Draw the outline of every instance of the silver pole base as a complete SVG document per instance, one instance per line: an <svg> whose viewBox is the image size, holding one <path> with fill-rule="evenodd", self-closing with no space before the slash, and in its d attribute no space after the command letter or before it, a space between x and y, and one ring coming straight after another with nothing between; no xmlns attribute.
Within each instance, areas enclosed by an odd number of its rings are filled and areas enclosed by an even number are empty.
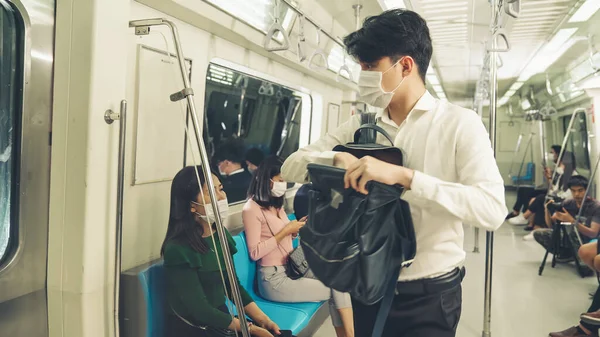
<svg viewBox="0 0 600 337"><path fill-rule="evenodd" d="M491 337L491 332L489 332L483 331L482 333L482 337Z"/></svg>

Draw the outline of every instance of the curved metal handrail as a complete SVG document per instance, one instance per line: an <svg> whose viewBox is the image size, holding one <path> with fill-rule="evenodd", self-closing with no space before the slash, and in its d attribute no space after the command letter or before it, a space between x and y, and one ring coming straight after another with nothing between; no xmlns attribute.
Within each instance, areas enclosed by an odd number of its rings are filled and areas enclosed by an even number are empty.
<svg viewBox="0 0 600 337"><path fill-rule="evenodd" d="M320 34L321 30L319 27L317 30L317 47L312 54L309 61L309 68L315 70L328 70L329 68L327 55L324 50L320 48ZM319 65L314 63L315 59L319 56L323 59L324 65L324 66Z"/></svg>

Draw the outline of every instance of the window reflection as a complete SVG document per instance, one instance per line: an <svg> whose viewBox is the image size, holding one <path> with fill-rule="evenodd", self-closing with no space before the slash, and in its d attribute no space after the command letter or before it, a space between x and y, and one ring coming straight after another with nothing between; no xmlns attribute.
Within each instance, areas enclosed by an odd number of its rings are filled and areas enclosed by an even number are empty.
<svg viewBox="0 0 600 337"><path fill-rule="evenodd" d="M310 107L309 97L290 88L225 67L210 63L207 75L205 106L204 139L211 157L214 170L220 173L230 203L244 201L251 176L251 171L257 164L254 159L249 158L249 154L258 151L264 156L275 155L285 158L298 149L300 145L302 117L304 105Z"/></svg>
<svg viewBox="0 0 600 337"><path fill-rule="evenodd" d="M16 24L16 17L12 9L0 2L0 261L8 255L9 247L15 228L15 209L16 203L14 199L17 195L16 191L17 183L16 175L17 165L17 136L19 132L18 125L20 98L20 79L17 72L21 57L18 53L20 40L20 33Z"/></svg>

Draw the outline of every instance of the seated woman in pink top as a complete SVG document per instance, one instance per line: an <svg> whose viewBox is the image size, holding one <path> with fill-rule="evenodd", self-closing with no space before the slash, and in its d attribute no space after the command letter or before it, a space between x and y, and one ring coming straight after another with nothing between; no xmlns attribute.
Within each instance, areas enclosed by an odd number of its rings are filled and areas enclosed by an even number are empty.
<svg viewBox="0 0 600 337"><path fill-rule="evenodd" d="M242 216L250 255L253 260L258 261L258 289L263 298L277 302L315 302L329 300L330 313L338 337L354 337L353 318L351 300L349 294L336 291L327 287L319 281L310 273L302 278L294 280L288 277L286 273L286 264L289 254L293 251L292 238L296 236L304 223L304 219L290 222L283 208L284 198L287 187L280 174L282 163L281 159L272 156L263 161L254 174L248 193L249 200L245 204Z"/></svg>

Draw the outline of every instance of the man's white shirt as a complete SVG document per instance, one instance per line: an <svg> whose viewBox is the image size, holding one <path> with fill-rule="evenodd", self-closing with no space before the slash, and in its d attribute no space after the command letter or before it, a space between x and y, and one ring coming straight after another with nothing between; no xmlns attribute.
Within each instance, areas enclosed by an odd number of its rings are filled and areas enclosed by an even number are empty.
<svg viewBox="0 0 600 337"><path fill-rule="evenodd" d="M504 183L498 169L488 135L480 117L473 111L436 99L426 91L400 126L390 119L386 111L377 115L377 123L392 137L395 146L401 148L405 154L405 166L416 171L410 189L401 197L410 204L417 241L417 253L411 266L402 270L399 281L405 281L439 276L463 264L466 254L463 248L464 234L462 223L467 223L488 230L496 230L504 221L507 211L505 204ZM286 181L301 183L307 182L307 164L312 163L332 165L335 152L331 151L336 145L352 142L354 134L360 125L360 117L357 115L314 143L303 148L288 157L282 168L282 175ZM379 134L376 142L389 145L389 141Z"/></svg>

